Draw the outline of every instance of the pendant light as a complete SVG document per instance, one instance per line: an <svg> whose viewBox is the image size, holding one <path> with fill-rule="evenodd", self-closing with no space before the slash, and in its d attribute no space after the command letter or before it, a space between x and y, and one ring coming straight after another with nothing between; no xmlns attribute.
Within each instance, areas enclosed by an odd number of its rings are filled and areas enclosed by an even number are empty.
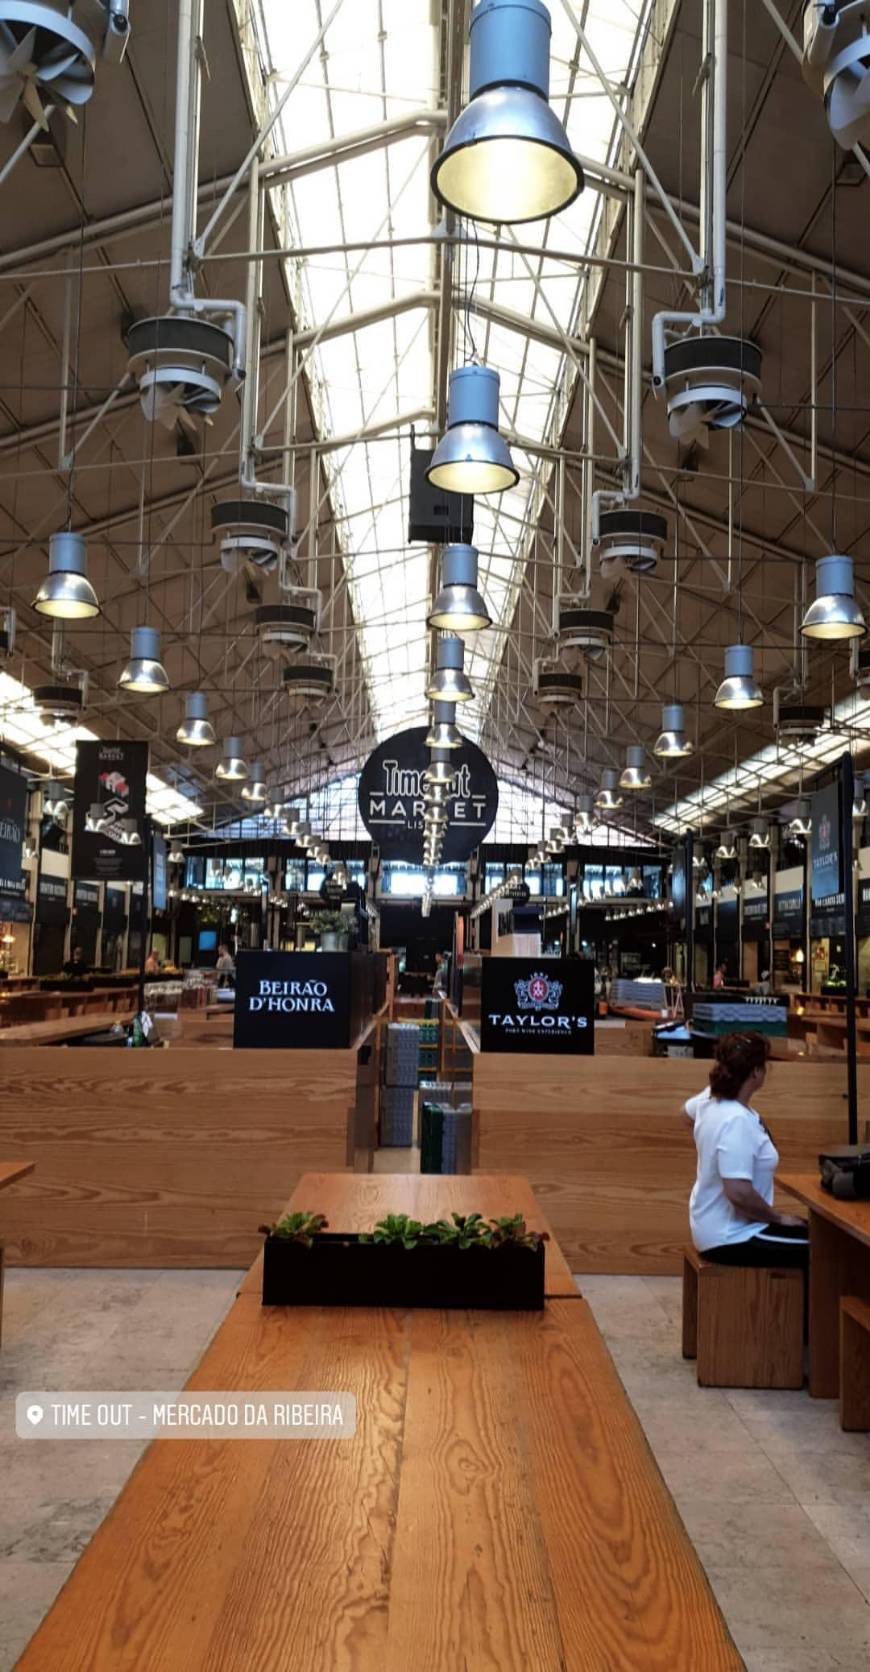
<svg viewBox="0 0 870 1672"><path fill-rule="evenodd" d="M448 545L443 552L441 572L441 589L435 599L428 621L429 628L460 632L476 631L491 626L491 618L486 603L478 589L478 552L472 545Z"/></svg>
<svg viewBox="0 0 870 1672"><path fill-rule="evenodd" d="M474 690L464 671L464 645L459 637L444 637L438 642L436 670L429 683L426 694L429 699L435 701L445 701L453 703L470 701L474 696Z"/></svg>
<svg viewBox="0 0 870 1672"><path fill-rule="evenodd" d="M578 796L575 817L575 828L577 836L584 836L592 833L597 823L594 807L594 799L591 794L585 793Z"/></svg>
<svg viewBox="0 0 870 1672"><path fill-rule="evenodd" d="M460 748L464 741L455 724L455 703L446 701L435 701L432 710L432 721L425 742L428 747L455 749Z"/></svg>
<svg viewBox="0 0 870 1672"><path fill-rule="evenodd" d="M713 705L727 711L742 711L754 709L763 705L764 696L754 676L754 654L751 645L739 644L728 648L725 653L725 676L716 693Z"/></svg>
<svg viewBox="0 0 870 1672"><path fill-rule="evenodd" d="M161 660L161 644L159 630L142 626L131 629L130 658L120 676L118 683L122 689L142 695L166 693L170 688L169 679Z"/></svg>
<svg viewBox="0 0 870 1672"><path fill-rule="evenodd" d="M594 803L599 810L610 811L619 810L623 805L623 799L619 787L619 777L616 771L612 769L606 769L602 772L601 787Z"/></svg>
<svg viewBox="0 0 870 1672"><path fill-rule="evenodd" d="M682 705L676 703L663 706L662 714L662 730L654 746L653 754L660 759L679 759L692 755L694 748L692 742L686 738L684 711Z"/></svg>
<svg viewBox="0 0 870 1672"><path fill-rule="evenodd" d="M811 804L808 798L799 798L795 805L795 811L787 826L788 834L795 837L806 838L810 836L812 829L812 811Z"/></svg>
<svg viewBox="0 0 870 1672"><path fill-rule="evenodd" d="M768 822L762 816L752 820L749 842L749 847L758 850L765 850L770 848L770 834Z"/></svg>
<svg viewBox="0 0 870 1672"><path fill-rule="evenodd" d="M453 125L431 173L432 192L444 206L469 219L504 225L515 225L554 216L574 201L585 185L583 169L573 153L564 126L549 105L551 18L542 0L481 0L471 16L469 103Z"/></svg>
<svg viewBox="0 0 870 1672"><path fill-rule="evenodd" d="M309 822L301 818L297 821L292 819L290 827L291 832L297 843L303 850L307 851L311 838L311 828Z"/></svg>
<svg viewBox="0 0 870 1672"><path fill-rule="evenodd" d="M175 735L178 742L187 746L197 748L214 746L217 740L214 728L208 718L208 698L203 692L189 693L185 700L185 715Z"/></svg>
<svg viewBox="0 0 870 1672"><path fill-rule="evenodd" d="M80 534L70 531L54 534L49 540L49 564L48 573L33 602L33 608L39 613L58 620L80 620L96 617L100 612L100 606L94 589L87 577L87 556L85 540Z"/></svg>
<svg viewBox="0 0 870 1672"><path fill-rule="evenodd" d="M170 848L167 857L168 862L174 864L183 864L185 860L185 855L176 842Z"/></svg>
<svg viewBox="0 0 870 1672"><path fill-rule="evenodd" d="M498 430L500 381L498 372L475 363L453 370L449 376L447 427L435 450L425 475L432 485L445 491L469 496L500 492L517 484L520 475L513 465L509 449Z"/></svg>
<svg viewBox="0 0 870 1672"><path fill-rule="evenodd" d="M264 771L261 763L257 762L251 767L250 782L246 783L241 792L242 798L251 803L265 804L268 794Z"/></svg>
<svg viewBox="0 0 870 1672"><path fill-rule="evenodd" d="M436 748L431 750L429 767L424 775L424 784L443 784L451 786L455 777L455 770L450 757L450 751L442 748Z"/></svg>
<svg viewBox="0 0 870 1672"><path fill-rule="evenodd" d="M626 753L626 765L619 779L619 787L627 791L638 792L650 789L652 785L652 779L646 764L646 756L643 746L628 746Z"/></svg>
<svg viewBox="0 0 870 1672"><path fill-rule="evenodd" d="M56 819L63 817L69 809L69 802L63 797L61 787L55 780L47 782L43 791L42 811L44 816Z"/></svg>
<svg viewBox="0 0 870 1672"><path fill-rule="evenodd" d="M224 742L222 757L216 768L215 774L218 779L224 782L240 782L246 780L249 775L248 767L243 757L241 740L237 737L230 737Z"/></svg>
<svg viewBox="0 0 870 1672"><path fill-rule="evenodd" d="M801 631L805 637L823 641L836 641L860 638L866 633L866 623L855 597L853 560L848 556L832 555L819 560L816 565L816 599L809 607L802 622Z"/></svg>
<svg viewBox="0 0 870 1672"><path fill-rule="evenodd" d="M715 859L732 862L738 858L737 851L732 832L725 830L715 852Z"/></svg>

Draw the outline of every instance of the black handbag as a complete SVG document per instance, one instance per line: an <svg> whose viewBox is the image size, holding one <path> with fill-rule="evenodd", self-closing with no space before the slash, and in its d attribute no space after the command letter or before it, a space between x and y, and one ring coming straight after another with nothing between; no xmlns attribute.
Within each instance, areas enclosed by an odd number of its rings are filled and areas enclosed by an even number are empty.
<svg viewBox="0 0 870 1672"><path fill-rule="evenodd" d="M819 1155L821 1187L839 1199L850 1200L870 1199L870 1144L835 1146Z"/></svg>

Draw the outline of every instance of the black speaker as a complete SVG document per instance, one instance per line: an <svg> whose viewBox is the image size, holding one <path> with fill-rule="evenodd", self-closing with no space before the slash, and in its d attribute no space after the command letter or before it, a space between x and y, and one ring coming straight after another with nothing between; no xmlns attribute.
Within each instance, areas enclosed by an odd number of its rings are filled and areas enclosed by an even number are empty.
<svg viewBox="0 0 870 1672"><path fill-rule="evenodd" d="M433 450L411 448L410 506L408 539L410 543L421 542L433 544L469 544L473 543L474 497L448 493L431 485L425 475L433 456Z"/></svg>

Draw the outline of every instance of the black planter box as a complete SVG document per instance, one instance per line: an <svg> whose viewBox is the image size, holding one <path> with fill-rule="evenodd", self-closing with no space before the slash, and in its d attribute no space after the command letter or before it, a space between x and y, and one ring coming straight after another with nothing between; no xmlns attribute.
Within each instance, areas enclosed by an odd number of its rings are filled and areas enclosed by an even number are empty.
<svg viewBox="0 0 870 1672"><path fill-rule="evenodd" d="M309 1246L271 1235L265 1239L262 1305L306 1305L521 1310L543 1310L544 1303L545 1245L528 1248L510 1244L496 1249L422 1245L409 1250L390 1244L360 1243L357 1236L323 1233Z"/></svg>

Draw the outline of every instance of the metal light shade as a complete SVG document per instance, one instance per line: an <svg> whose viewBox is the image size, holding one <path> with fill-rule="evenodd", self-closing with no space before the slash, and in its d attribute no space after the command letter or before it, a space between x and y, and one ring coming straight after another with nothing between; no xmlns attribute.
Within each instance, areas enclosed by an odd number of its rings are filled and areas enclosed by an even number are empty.
<svg viewBox="0 0 870 1672"><path fill-rule="evenodd" d="M619 791L619 778L617 772L612 769L605 769L602 774L601 787L595 801L596 807L601 810L617 810L623 806L623 799Z"/></svg>
<svg viewBox="0 0 870 1672"><path fill-rule="evenodd" d="M685 737L685 722L683 706L678 703L664 706L662 713L662 730L654 746L653 754L660 759L677 759L687 757L693 753L694 745Z"/></svg>
<svg viewBox="0 0 870 1672"><path fill-rule="evenodd" d="M150 627L132 628L130 658L120 676L118 683L121 688L139 694L165 694L170 688L169 679L161 660L160 632Z"/></svg>
<svg viewBox="0 0 870 1672"><path fill-rule="evenodd" d="M49 541L49 564L48 573L34 600L33 607L38 613L60 620L78 620L96 617L101 611L95 590L87 577L87 557L85 541L81 535L70 531L54 534Z"/></svg>
<svg viewBox="0 0 870 1672"><path fill-rule="evenodd" d="M431 700L453 703L470 701L474 696L474 690L464 671L464 646L460 638L445 638L438 643L436 670L427 688L427 697Z"/></svg>
<svg viewBox="0 0 870 1672"><path fill-rule="evenodd" d="M725 653L725 676L716 693L714 706L729 711L741 711L753 709L763 705L763 693L754 676L754 656L752 647L744 644L738 644L727 649Z"/></svg>
<svg viewBox="0 0 870 1672"><path fill-rule="evenodd" d="M447 428L436 448L426 474L430 483L445 491L469 496L500 492L517 484L520 474L514 467L508 446L498 431L500 378L496 371L477 365L469 365L454 370L449 377Z"/></svg>
<svg viewBox="0 0 870 1672"><path fill-rule="evenodd" d="M564 848L566 837L565 832L561 826L551 827L548 840L548 847L551 851L560 852Z"/></svg>
<svg viewBox="0 0 870 1672"><path fill-rule="evenodd" d="M596 824L593 795L583 794L578 797L575 819L575 828L578 835L585 835L591 833Z"/></svg>
<svg viewBox="0 0 870 1672"><path fill-rule="evenodd" d="M424 776L424 783L434 785L441 784L452 785L455 775L455 769L450 758L450 751L439 748L431 750L430 764Z"/></svg>
<svg viewBox="0 0 870 1672"><path fill-rule="evenodd" d="M752 821L751 831L749 839L749 847L756 849L768 849L770 845L770 836L768 822L762 818L757 818Z"/></svg>
<svg viewBox="0 0 870 1672"><path fill-rule="evenodd" d="M216 768L216 776L219 780L227 782L240 782L246 780L249 775L248 767L243 757L241 740L237 737L231 737L223 744L223 756Z"/></svg>
<svg viewBox="0 0 870 1672"><path fill-rule="evenodd" d="M251 803L265 804L268 793L263 766L258 762L251 767L250 780L241 791L242 798Z"/></svg>
<svg viewBox="0 0 870 1672"><path fill-rule="evenodd" d="M437 701L433 704L432 722L425 740L427 746L431 748L439 748L456 749L462 747L463 739L455 724L455 706L453 702Z"/></svg>
<svg viewBox="0 0 870 1672"><path fill-rule="evenodd" d="M176 732L176 740L189 747L198 748L214 746L217 740L214 728L208 718L208 698L203 692L189 693L185 700L185 715Z"/></svg>
<svg viewBox="0 0 870 1672"><path fill-rule="evenodd" d="M442 204L468 218L496 224L515 225L552 216L572 203L584 187L584 173L572 150L563 125L548 103L551 24L548 10L541 0L482 0L473 13L470 28L470 102L454 124L430 175L433 192Z"/></svg>
<svg viewBox="0 0 870 1672"><path fill-rule="evenodd" d="M715 852L715 858L722 860L731 861L737 859L737 850L733 838L726 832L722 838Z"/></svg>
<svg viewBox="0 0 870 1672"><path fill-rule="evenodd" d="M425 799L427 804L435 806L443 805L448 798L448 788L446 784L442 782L428 782L425 788Z"/></svg>
<svg viewBox="0 0 870 1672"><path fill-rule="evenodd" d="M177 845L173 845L168 852L167 859L169 863L178 864L184 863L185 859L184 852Z"/></svg>
<svg viewBox="0 0 870 1672"><path fill-rule="evenodd" d="M120 821L121 828L120 837L121 845L132 846L142 846L142 838L135 819L128 818Z"/></svg>
<svg viewBox="0 0 870 1672"><path fill-rule="evenodd" d="M42 807L43 814L49 817L58 817L68 810L69 804L63 796L60 785L54 781L48 781L44 787Z"/></svg>
<svg viewBox="0 0 870 1672"><path fill-rule="evenodd" d="M800 798L796 804L794 814L787 826L788 834L804 837L811 835L812 825L812 811L811 804L808 798Z"/></svg>
<svg viewBox="0 0 870 1672"><path fill-rule="evenodd" d="M491 618L486 603L478 589L478 551L471 545L451 545L445 548L442 559L441 589L435 599L428 621L429 628L460 632L476 631L491 625Z"/></svg>
<svg viewBox="0 0 870 1672"><path fill-rule="evenodd" d="M854 593L854 575L852 559L848 556L832 555L819 560L816 565L816 598L804 616L801 631L805 637L825 641L849 640L861 637L866 633L866 623Z"/></svg>
<svg viewBox="0 0 870 1672"><path fill-rule="evenodd" d="M652 779L646 764L645 749L641 746L630 746L626 753L626 765L619 779L619 787L624 790L635 792L648 790L652 785Z"/></svg>
<svg viewBox="0 0 870 1672"><path fill-rule="evenodd" d="M291 833L295 838L298 845L306 849L309 845L311 838L311 828L309 823L303 819L291 822Z"/></svg>

